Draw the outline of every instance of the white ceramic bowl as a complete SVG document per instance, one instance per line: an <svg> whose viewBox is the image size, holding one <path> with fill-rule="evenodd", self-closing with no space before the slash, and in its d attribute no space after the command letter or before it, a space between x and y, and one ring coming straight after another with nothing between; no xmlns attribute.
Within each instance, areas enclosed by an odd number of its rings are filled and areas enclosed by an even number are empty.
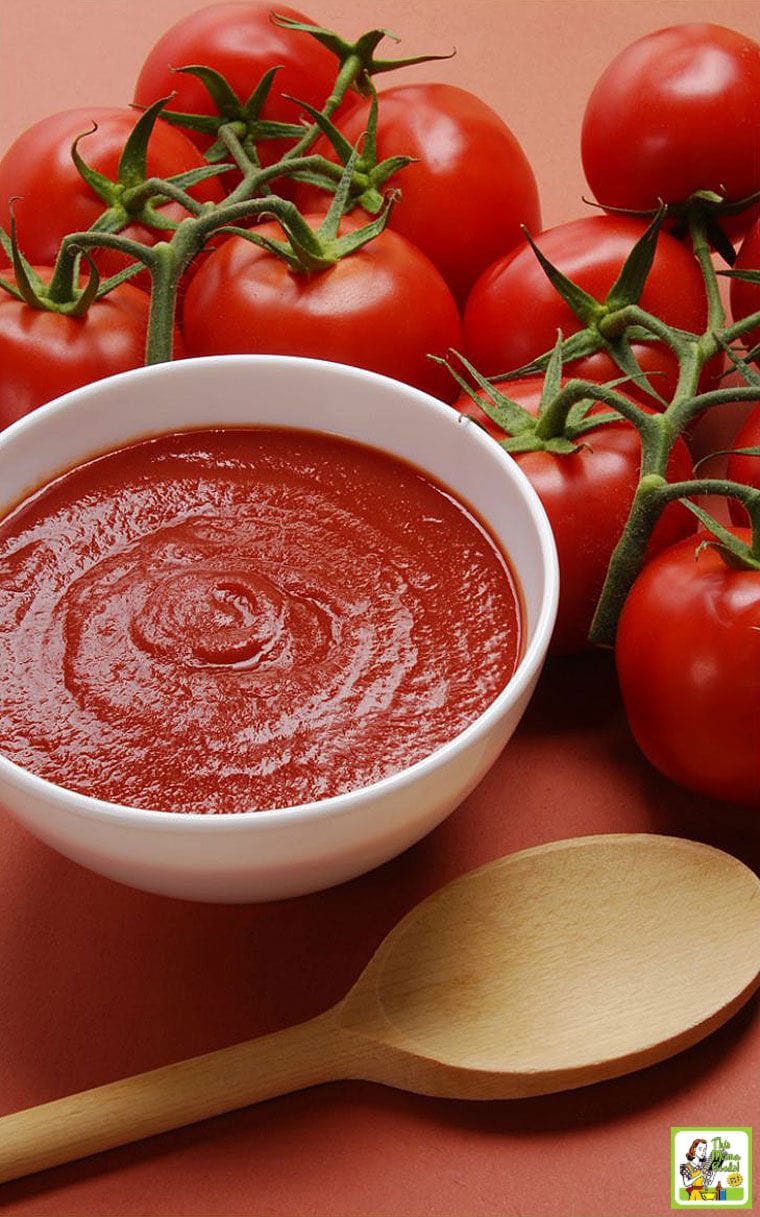
<svg viewBox="0 0 760 1217"><path fill-rule="evenodd" d="M0 756L0 804L43 841L92 870L140 889L177 897L216 902L262 901L309 893L357 876L395 856L434 828L471 792L499 755L523 715L545 657L556 613L559 576L553 539L541 504L519 467L476 424L417 390L375 374L327 362L276 356L245 355L181 361L118 375L69 394L38 409L0 434L0 517L29 492L87 458L153 434L202 426L272 424L311 429L350 438L399 456L425 470L475 509L508 553L522 593L525 644L516 674L483 714L456 738L405 770L362 789L291 808L209 816L151 811L114 805L55 786ZM505 791L505 803L520 794Z"/></svg>

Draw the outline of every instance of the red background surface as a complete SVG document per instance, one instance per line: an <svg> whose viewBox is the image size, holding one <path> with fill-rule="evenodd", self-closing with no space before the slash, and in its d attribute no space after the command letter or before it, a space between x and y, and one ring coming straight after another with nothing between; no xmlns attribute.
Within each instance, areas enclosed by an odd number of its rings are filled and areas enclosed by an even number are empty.
<svg viewBox="0 0 760 1217"><path fill-rule="evenodd" d="M625 728L609 655L550 661L525 720L493 771L460 809L426 840L376 872L332 891L283 903L234 907L197 905L141 894L98 877L55 855L0 812L0 1112L5 1112L273 1030L317 1013L342 996L385 933L414 903L449 879L490 858L545 841L596 832L638 831L672 833L716 844L760 870L757 815L692 796L659 777L641 759ZM760 1005L756 997L732 1022L694 1049L643 1073L567 1094L514 1102L471 1104L421 1098L362 1083L341 1083L302 1093L1 1187L0 1210L9 1214L168 1217L519 1217L659 1217L670 1211L670 1128L760 1125ZM578 142L585 95L614 52L647 30L684 20L716 20L758 37L755 0L475 0L449 8L429 0L328 0L307 12L348 35L382 24L403 38L400 54L458 49L454 61L406 73L405 79L439 78L473 89L503 114L523 143L538 175L547 225L573 218L583 211ZM36 117L71 106L127 103L141 59L154 38L195 4L188 0L1 0L0 149ZM731 943L720 959L701 962L731 972Z"/></svg>

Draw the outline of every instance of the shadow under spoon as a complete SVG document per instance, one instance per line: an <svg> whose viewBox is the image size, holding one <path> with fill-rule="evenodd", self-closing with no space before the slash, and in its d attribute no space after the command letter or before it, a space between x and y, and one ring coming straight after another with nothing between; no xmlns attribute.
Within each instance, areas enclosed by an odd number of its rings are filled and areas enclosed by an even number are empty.
<svg viewBox="0 0 760 1217"><path fill-rule="evenodd" d="M734 1015L760 983L760 879L740 861L717 849L683 839L647 834L612 834L554 842L495 860L454 880L414 908L389 934L346 997L323 1015L281 1031L0 1118L0 1181L8 1180L316 1084L344 1079L364 1079L423 1094L463 1099L508 1099L544 1094L586 1085L649 1066L697 1042ZM731 968L704 968L702 961L721 957L726 942L731 942Z"/></svg>

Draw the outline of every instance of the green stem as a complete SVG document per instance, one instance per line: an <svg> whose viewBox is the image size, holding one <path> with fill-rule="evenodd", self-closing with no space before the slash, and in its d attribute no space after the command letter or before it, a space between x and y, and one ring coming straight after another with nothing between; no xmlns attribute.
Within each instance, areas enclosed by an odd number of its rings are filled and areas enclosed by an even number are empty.
<svg viewBox="0 0 760 1217"><path fill-rule="evenodd" d="M613 647L619 617L634 580L643 566L650 537L662 508L662 502L659 492L666 483L662 476L651 473L642 477L637 488L626 525L611 557L603 591L597 606L589 634L589 640L592 644L604 647Z"/></svg>
<svg viewBox="0 0 760 1217"><path fill-rule="evenodd" d="M702 271L708 308L707 332L713 332L722 328L725 323L725 312L719 288L717 276L712 258L712 250L707 240L704 214L697 210L690 212L689 222L693 251Z"/></svg>
<svg viewBox="0 0 760 1217"><path fill-rule="evenodd" d="M745 317L724 328L720 333L720 337L724 343L729 344L737 339L742 337L749 331L760 326L760 309L753 314L749 314Z"/></svg>
<svg viewBox="0 0 760 1217"><path fill-rule="evenodd" d="M655 416L645 412L629 398L625 397L608 386L589 382L578 379L572 379L567 382L542 414L535 427L535 432L540 438L545 439L564 434L569 410L579 401L586 399L602 402L621 415L641 432L653 430Z"/></svg>
<svg viewBox="0 0 760 1217"><path fill-rule="evenodd" d="M49 298L55 302L73 301L78 285L79 251L75 244L68 247L62 244L57 257L48 290Z"/></svg>
<svg viewBox="0 0 760 1217"><path fill-rule="evenodd" d="M126 224L129 218L124 208L112 206L103 211L94 222L91 227L90 231L99 232L115 233L121 230Z"/></svg>
<svg viewBox="0 0 760 1217"><path fill-rule="evenodd" d="M672 420L675 433L679 433L693 418L707 409L742 402L750 403L760 400L760 385L737 385L726 388L709 391L674 403L668 412L668 417Z"/></svg>
<svg viewBox="0 0 760 1217"><path fill-rule="evenodd" d="M342 63L332 91L326 100L322 108L322 113L329 118L336 111L343 101L348 90L355 82L363 70L363 63L361 57L355 53L347 56ZM303 137L290 149L285 153L283 160L288 162L305 154L312 146L320 134L320 129L318 123L313 123L306 131Z"/></svg>
<svg viewBox="0 0 760 1217"><path fill-rule="evenodd" d="M673 401L692 397L697 390L700 373L707 359L719 349L716 341L713 349L705 349L705 339L676 330L637 305L628 305L602 319L598 326L600 333L614 335L633 327L642 328L667 346L676 357L679 367L679 377Z"/></svg>
<svg viewBox="0 0 760 1217"><path fill-rule="evenodd" d="M750 552L754 558L760 558L760 491L752 487L720 478L708 478L669 483L660 474L645 474L641 479L635 495L627 523L611 558L604 587L591 626L589 639L594 645L613 647L619 617L630 590L644 563L651 534L664 508L672 501L697 496L712 495L734 497L743 503L750 514L752 522L752 540Z"/></svg>
<svg viewBox="0 0 760 1217"><path fill-rule="evenodd" d="M128 257L141 262L151 270L154 258L154 248L113 233L95 231L91 229L80 233L72 233L63 238L59 252L58 261L69 257L79 249L108 248L116 250Z"/></svg>
<svg viewBox="0 0 760 1217"><path fill-rule="evenodd" d="M634 581L643 565L652 532L663 509L669 501L686 493L711 493L693 488L706 483L690 483L691 491L676 493L667 488L667 468L669 455L681 431L702 410L735 401L758 400L757 387L735 387L699 394L699 378L707 361L722 348L717 334L726 320L709 246L706 240L702 223L694 217L692 225L695 254L702 270L708 307L708 330L700 337L674 330L636 306L629 306L620 311L626 324L642 326L667 345L677 357L679 366L678 384L670 404L663 413L652 417L652 423L640 428L642 439L641 477L625 527L612 556L590 631L590 641L601 646L613 646L619 616ZM715 488L713 493L726 493Z"/></svg>
<svg viewBox="0 0 760 1217"><path fill-rule="evenodd" d="M146 365L171 361L173 357L177 286L186 260L182 256L181 243L159 242L153 248L153 264L151 268L152 286L145 360Z"/></svg>
<svg viewBox="0 0 760 1217"><path fill-rule="evenodd" d="M705 478L667 484L660 492L663 507L673 500L685 500L709 531L713 531L722 550L730 546L733 564L760 571L760 488L722 478ZM707 495L732 498L741 503L747 512L750 520L750 541L748 545L729 534L727 529L703 510L690 502L694 498Z"/></svg>
<svg viewBox="0 0 760 1217"><path fill-rule="evenodd" d="M250 157L244 147L235 129L235 123L226 123L219 127L217 137L222 140L242 174L247 178L252 172L261 168Z"/></svg>
<svg viewBox="0 0 760 1217"><path fill-rule="evenodd" d="M361 57L355 53L347 56L342 63L332 91L326 100L322 110L326 117L330 118L342 103L346 94L356 81L363 71L363 63ZM312 135L311 130L308 135Z"/></svg>
<svg viewBox="0 0 760 1217"><path fill-rule="evenodd" d="M176 201L192 215L199 215L214 205L210 203L200 203L181 188L161 178L149 178L124 193L124 205L126 210L133 211L139 210L152 199L157 196L161 198Z"/></svg>
<svg viewBox="0 0 760 1217"><path fill-rule="evenodd" d="M709 496L732 497L741 502L750 513L760 511L760 489L747 484L736 482L726 478L710 477L690 479L678 482L670 482L660 487L657 492L664 505L675 500L700 496Z"/></svg>
<svg viewBox="0 0 760 1217"><path fill-rule="evenodd" d="M327 160L319 154L312 154L285 161L288 173L301 170L326 171L335 177L336 181L340 180L343 171L343 167ZM259 193L272 180L282 176L283 172L283 160L263 169L258 170L255 179L255 193Z"/></svg>
<svg viewBox="0 0 760 1217"><path fill-rule="evenodd" d="M675 330L657 317L643 309L637 304L630 304L616 310L601 318L597 324L600 333L607 337L614 337L633 326L642 328L669 347L679 359L684 353L690 337L680 331Z"/></svg>

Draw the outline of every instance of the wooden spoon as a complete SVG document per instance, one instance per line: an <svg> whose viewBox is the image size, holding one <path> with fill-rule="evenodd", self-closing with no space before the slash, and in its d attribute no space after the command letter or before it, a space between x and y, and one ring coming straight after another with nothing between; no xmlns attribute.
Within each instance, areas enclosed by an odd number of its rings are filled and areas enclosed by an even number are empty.
<svg viewBox="0 0 760 1217"><path fill-rule="evenodd" d="M645 1067L695 1043L735 1013L760 983L760 881L744 864L717 849L685 840L644 833L580 838L537 847L494 861L453 881L412 910L387 937L344 1001L315 1019L276 1033L0 1118L0 1180L7 1180L322 1082L341 1079L366 1079L428 1095L475 1099L527 1097L580 1086ZM730 942L730 965L706 967L705 962L725 957L725 944Z"/></svg>

